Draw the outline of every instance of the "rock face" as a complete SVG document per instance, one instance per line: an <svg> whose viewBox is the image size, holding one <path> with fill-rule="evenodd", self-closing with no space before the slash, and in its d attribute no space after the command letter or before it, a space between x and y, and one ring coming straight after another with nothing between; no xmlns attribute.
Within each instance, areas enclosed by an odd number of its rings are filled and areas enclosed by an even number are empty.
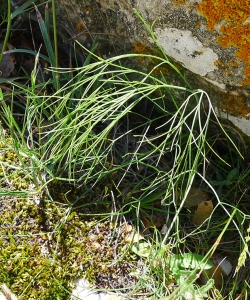
<svg viewBox="0 0 250 300"><path fill-rule="evenodd" d="M194 88L201 88L207 91L214 99L222 111L230 112L232 121L249 135L248 122L250 115L250 102L249 98L250 90L250 0L153 0L58 0L57 4L58 14L58 22L61 34L66 42L76 40L90 47L92 41L96 36L102 45L100 52L104 57L120 53L124 49L131 51L148 53L156 47L145 26L135 13L134 8L138 11L145 21L150 25L154 22L154 32L158 42L168 56L178 63ZM243 118L244 123L241 122L239 118Z"/></svg>

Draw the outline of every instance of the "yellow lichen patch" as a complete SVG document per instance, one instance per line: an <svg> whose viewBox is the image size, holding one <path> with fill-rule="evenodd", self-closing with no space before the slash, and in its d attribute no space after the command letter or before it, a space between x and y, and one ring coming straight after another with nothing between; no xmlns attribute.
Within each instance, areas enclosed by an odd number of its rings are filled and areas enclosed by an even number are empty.
<svg viewBox="0 0 250 300"><path fill-rule="evenodd" d="M229 111L232 115L239 116L246 118L250 112L250 110L248 106L243 99L244 98L238 97L234 97L233 95L227 94L221 100L220 108L223 110Z"/></svg>
<svg viewBox="0 0 250 300"><path fill-rule="evenodd" d="M196 6L197 11L206 18L207 22L207 28L214 31L215 25L222 25L220 29L221 35L217 37L217 40L220 45L225 48L232 46L237 48L236 55L238 59L244 62L246 66L244 70L245 72L245 79L242 83L242 85L250 85L250 59L249 55L250 49L250 24L249 20L250 12L250 4L249 0L243 0L239 1L231 0L227 0L223 1L219 0L207 0L202 2Z"/></svg>
<svg viewBox="0 0 250 300"><path fill-rule="evenodd" d="M232 71L231 71L227 69L227 70L224 71L229 75L232 75Z"/></svg>
<svg viewBox="0 0 250 300"><path fill-rule="evenodd" d="M227 67L227 63L226 65L225 63L218 60L217 59L214 63L214 64L216 67L225 68Z"/></svg>

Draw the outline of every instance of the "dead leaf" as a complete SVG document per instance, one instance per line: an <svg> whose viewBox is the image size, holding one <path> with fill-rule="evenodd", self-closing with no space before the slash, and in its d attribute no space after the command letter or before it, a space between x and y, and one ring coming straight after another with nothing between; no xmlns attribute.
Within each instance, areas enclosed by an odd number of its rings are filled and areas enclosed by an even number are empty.
<svg viewBox="0 0 250 300"><path fill-rule="evenodd" d="M164 224L165 222L165 218L163 216L159 216L155 214L153 214L152 213L150 221L148 218L147 218L143 216L140 216L141 220L142 220L144 225L146 229L149 229L151 227L161 228Z"/></svg>
<svg viewBox="0 0 250 300"><path fill-rule="evenodd" d="M137 243L142 239L144 239L143 235L135 230L132 225L131 225L126 222L121 225L121 227L123 232L124 240L127 243Z"/></svg>
<svg viewBox="0 0 250 300"><path fill-rule="evenodd" d="M204 201L205 201L209 198L207 194L203 191L201 189L191 188L186 198L183 206L188 208L194 206L198 205Z"/></svg>
<svg viewBox="0 0 250 300"><path fill-rule="evenodd" d="M9 53L8 51L5 51L3 56L2 61L0 65L0 78L8 78L10 74L13 70L14 68L14 64L15 60L14 55L13 53ZM7 48L9 48L5 50L9 50L13 49L13 46L9 44L7 44ZM2 50L3 44L0 44L0 48L1 50L0 52L2 52Z"/></svg>
<svg viewBox="0 0 250 300"><path fill-rule="evenodd" d="M144 239L143 235L140 233L133 230L133 231L125 235L124 240L127 243L138 243L139 241Z"/></svg>
<svg viewBox="0 0 250 300"><path fill-rule="evenodd" d="M121 227L122 227L124 234L127 234L132 232L133 228L134 227L126 222L124 223L123 223Z"/></svg>
<svg viewBox="0 0 250 300"><path fill-rule="evenodd" d="M140 216L141 219L146 229L147 229L151 227L155 225L147 218L143 216Z"/></svg>
<svg viewBox="0 0 250 300"><path fill-rule="evenodd" d="M163 228L162 227L165 223L166 219L165 221L165 218L162 216L158 217L154 222L154 223L157 229L158 228L159 230L159 228Z"/></svg>
<svg viewBox="0 0 250 300"><path fill-rule="evenodd" d="M201 225L211 214L213 210L213 204L211 200L207 201L203 201L198 205L198 209L196 211L193 219L193 223L196 225Z"/></svg>

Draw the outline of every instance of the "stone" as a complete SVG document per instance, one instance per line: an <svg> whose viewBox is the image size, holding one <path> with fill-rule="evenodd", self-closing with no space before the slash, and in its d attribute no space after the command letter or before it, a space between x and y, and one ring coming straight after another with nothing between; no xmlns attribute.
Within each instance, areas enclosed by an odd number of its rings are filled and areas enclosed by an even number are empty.
<svg viewBox="0 0 250 300"><path fill-rule="evenodd" d="M7 300L7 299L0 291L0 300Z"/></svg>
<svg viewBox="0 0 250 300"><path fill-rule="evenodd" d="M0 292L0 300L17 300L17 298L10 290L7 286L6 284L2 284L0 287L0 290L4 291L2 292L4 293ZM5 297L4 295L5 293Z"/></svg>
<svg viewBox="0 0 250 300"><path fill-rule="evenodd" d="M76 286L72 293L71 299L74 300L99 300L122 300L123 298L113 294L102 292L97 291L90 288L92 287L90 285L85 279L81 278L76 280L75 281Z"/></svg>
<svg viewBox="0 0 250 300"><path fill-rule="evenodd" d="M231 0L226 1L216 0L110 0L59 0L57 3L59 32L65 43L77 40L90 49L95 37L100 45L98 54L105 58L126 51L152 53L157 48L145 26L136 14L134 7L150 27L154 22L153 30L157 41L169 58L177 64L194 89L199 88L204 89L213 99L220 111L227 112L234 117L232 121L237 126L242 121L241 129L249 134L248 130L250 111L250 61L249 57L250 45L250 2L246 0L237 1Z"/></svg>

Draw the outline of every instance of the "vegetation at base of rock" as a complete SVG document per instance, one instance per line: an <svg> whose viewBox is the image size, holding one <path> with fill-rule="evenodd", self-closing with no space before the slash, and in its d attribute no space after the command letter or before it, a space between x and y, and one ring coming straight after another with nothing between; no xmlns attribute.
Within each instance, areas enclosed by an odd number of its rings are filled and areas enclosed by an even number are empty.
<svg viewBox="0 0 250 300"><path fill-rule="evenodd" d="M79 44L85 56L84 64L68 68L54 69L39 72L39 55L37 54L28 83L17 84L10 81L5 81L0 94L0 116L2 120L0 142L0 231L0 283L4 282L22 299L68 299L74 284L74 279L83 277L101 289L111 289L126 293L132 298L146 295L152 299L163 297L176 298L209 299L235 298L244 291L248 283L244 281L244 262L248 263L246 253L248 239L249 199L248 169L249 155L248 146L241 134L229 123L222 124L215 112L208 94L201 90L192 90L184 76L166 56L147 53L129 54L105 59L95 54L96 43L90 51ZM220 269L215 259L222 254L235 261L241 252L236 277L229 278L220 271L216 279L213 271ZM170 69L180 76L184 86L173 85L165 75L166 69ZM213 262L214 267L211 274L202 273L202 269L210 267ZM142 20L148 29L157 46L157 42L151 28ZM53 51L51 41L44 38L47 48ZM140 62L150 61L146 67L139 68ZM243 164L242 152L246 160Z"/></svg>

